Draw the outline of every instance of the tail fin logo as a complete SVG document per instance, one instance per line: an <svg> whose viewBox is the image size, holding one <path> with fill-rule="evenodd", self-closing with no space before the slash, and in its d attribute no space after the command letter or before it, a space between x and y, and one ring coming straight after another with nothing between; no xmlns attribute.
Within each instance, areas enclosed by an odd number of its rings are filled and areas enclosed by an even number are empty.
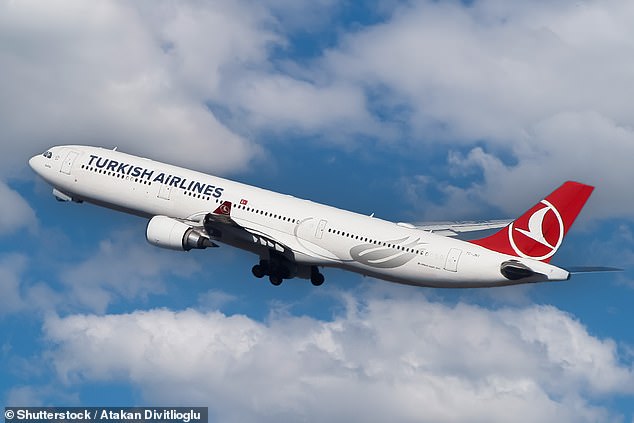
<svg viewBox="0 0 634 423"><path fill-rule="evenodd" d="M562 243L564 237L593 191L594 187L572 181L567 181L541 201L527 211L507 227L487 237L471 241L471 242L486 248L500 253L547 262L556 252Z"/></svg>
<svg viewBox="0 0 634 423"><path fill-rule="evenodd" d="M231 211L231 202L227 201L225 201L212 213L216 214L229 216Z"/></svg>
<svg viewBox="0 0 634 423"><path fill-rule="evenodd" d="M538 260L545 260L554 255L561 244L565 234L565 229L563 220L560 213L555 206L546 200L542 200L536 207L528 219L520 219L525 221L517 220L509 225L508 232L510 245L518 256ZM544 233L545 227L550 229ZM539 208L540 205L544 205L544 207ZM527 249L522 247L527 245ZM533 241L526 240L528 238Z"/></svg>

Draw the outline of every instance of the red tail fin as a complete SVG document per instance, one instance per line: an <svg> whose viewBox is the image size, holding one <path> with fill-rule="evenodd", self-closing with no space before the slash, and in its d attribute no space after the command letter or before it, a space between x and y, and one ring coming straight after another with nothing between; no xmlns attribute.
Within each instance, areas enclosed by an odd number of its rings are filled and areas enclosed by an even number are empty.
<svg viewBox="0 0 634 423"><path fill-rule="evenodd" d="M593 191L594 187L575 182L569 180L505 228L488 237L470 242L498 252L520 257L530 258L548 263L561 244L565 235Z"/></svg>

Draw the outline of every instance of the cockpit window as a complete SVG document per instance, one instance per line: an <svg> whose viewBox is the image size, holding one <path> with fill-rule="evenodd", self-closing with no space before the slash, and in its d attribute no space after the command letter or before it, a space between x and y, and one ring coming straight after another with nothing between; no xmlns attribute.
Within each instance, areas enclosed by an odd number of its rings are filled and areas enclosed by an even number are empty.
<svg viewBox="0 0 634 423"><path fill-rule="evenodd" d="M43 155L44 157L49 159L52 158L52 152L48 151L46 151Z"/></svg>

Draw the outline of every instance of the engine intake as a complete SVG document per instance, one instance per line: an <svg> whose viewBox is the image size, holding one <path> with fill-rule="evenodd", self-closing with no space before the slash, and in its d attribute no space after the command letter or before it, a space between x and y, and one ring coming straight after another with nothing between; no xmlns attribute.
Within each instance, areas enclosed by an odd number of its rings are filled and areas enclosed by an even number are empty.
<svg viewBox="0 0 634 423"><path fill-rule="evenodd" d="M218 247L209 238L190 226L178 220L165 216L154 216L148 223L146 230L146 239L151 244L163 248L181 251L188 251L192 249L204 249L210 247Z"/></svg>

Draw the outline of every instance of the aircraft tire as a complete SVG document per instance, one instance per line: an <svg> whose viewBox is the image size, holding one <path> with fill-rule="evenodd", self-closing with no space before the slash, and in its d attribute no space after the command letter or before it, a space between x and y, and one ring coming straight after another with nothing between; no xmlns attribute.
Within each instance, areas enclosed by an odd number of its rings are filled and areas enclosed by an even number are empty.
<svg viewBox="0 0 634 423"><path fill-rule="evenodd" d="M253 275L258 279L264 277L266 274L264 267L258 264L253 266L252 271Z"/></svg>
<svg viewBox="0 0 634 423"><path fill-rule="evenodd" d="M271 284L275 286L280 286L283 280L283 279L281 276L277 275L270 275L269 278Z"/></svg>
<svg viewBox="0 0 634 423"><path fill-rule="evenodd" d="M313 286L320 286L324 283L325 279L324 275L317 271L312 274L310 279Z"/></svg>

